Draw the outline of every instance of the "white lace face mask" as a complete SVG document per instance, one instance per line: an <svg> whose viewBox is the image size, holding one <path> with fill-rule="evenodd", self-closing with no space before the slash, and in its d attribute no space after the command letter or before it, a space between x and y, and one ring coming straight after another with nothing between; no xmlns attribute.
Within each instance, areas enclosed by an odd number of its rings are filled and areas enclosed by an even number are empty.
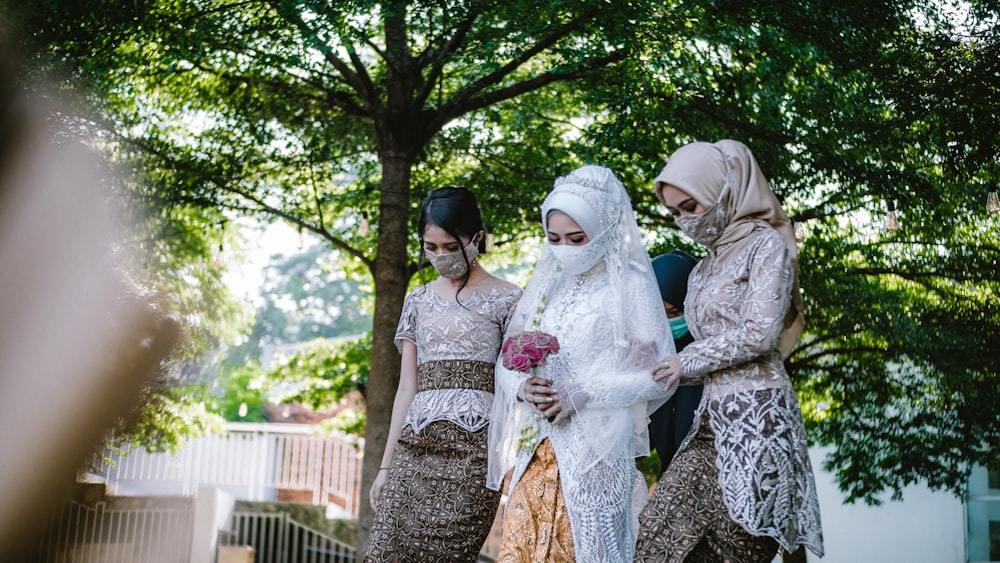
<svg viewBox="0 0 1000 563"><path fill-rule="evenodd" d="M432 264L442 277L450 279L459 279L465 276L468 272L468 266L478 257L478 244L475 238L459 252L444 254L436 254L428 250L424 251L428 261Z"/></svg>
<svg viewBox="0 0 1000 563"><path fill-rule="evenodd" d="M603 256L605 250L602 245L596 243L596 241L591 241L586 244L577 246L564 244L554 245L550 243L550 248L554 258L560 265L564 272L573 275L582 274L591 270Z"/></svg>

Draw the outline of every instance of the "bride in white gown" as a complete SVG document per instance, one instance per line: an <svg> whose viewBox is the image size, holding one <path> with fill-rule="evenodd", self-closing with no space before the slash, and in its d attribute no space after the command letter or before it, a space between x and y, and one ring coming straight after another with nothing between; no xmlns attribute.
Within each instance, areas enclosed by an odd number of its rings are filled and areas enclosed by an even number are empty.
<svg viewBox="0 0 1000 563"><path fill-rule="evenodd" d="M651 380L650 373L656 359L675 350L652 270L624 187L607 167L585 166L558 180L540 209L547 239L534 271L508 327L508 337L525 330L538 330L558 337L560 351L548 358L539 379L496 365L496 391L490 429L488 487L499 489L511 468L510 497L506 508L500 561L632 561L638 514L646 500L646 486L634 460L648 454L647 412L674 392Z"/></svg>

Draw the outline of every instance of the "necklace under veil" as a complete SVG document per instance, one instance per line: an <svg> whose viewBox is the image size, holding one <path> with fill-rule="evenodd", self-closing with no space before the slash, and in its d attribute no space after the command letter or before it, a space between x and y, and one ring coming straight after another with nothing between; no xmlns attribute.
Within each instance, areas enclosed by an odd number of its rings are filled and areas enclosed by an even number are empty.
<svg viewBox="0 0 1000 563"><path fill-rule="evenodd" d="M546 242L542 249L531 278L508 325L507 337L528 330L537 330L542 316L557 314L554 309L567 306L565 295L574 288L600 287L600 311L574 310L574 315L598 315L611 321L604 324L612 334L594 335L567 329L558 336L565 347L567 339L586 341L590 357L577 359L572 370L589 397L588 405L625 412L639 412L628 428L629 437L618 436L608 444L600 443L609 436L590 436L590 450L617 456L625 446L635 458L648 455L645 415L673 393L663 391L663 385L652 381L652 369L657 360L676 352L648 255L644 247L629 199L623 185L608 168L588 165L556 180L554 188L541 206L543 227L549 212L558 210L572 217L585 231L590 241L587 246L588 259L596 257L596 265L584 274L575 275L564 271ZM525 375L507 369L498 361L493 412L490 425L488 487L499 489L507 472L513 467L518 454L519 431L535 417L526 404L516 401L516 393ZM600 373L592 373L592 366L602 366ZM550 364L567 358L550 357ZM644 401L656 401L644 410ZM580 417L582 413L574 412L571 417ZM585 460L578 460L585 471Z"/></svg>

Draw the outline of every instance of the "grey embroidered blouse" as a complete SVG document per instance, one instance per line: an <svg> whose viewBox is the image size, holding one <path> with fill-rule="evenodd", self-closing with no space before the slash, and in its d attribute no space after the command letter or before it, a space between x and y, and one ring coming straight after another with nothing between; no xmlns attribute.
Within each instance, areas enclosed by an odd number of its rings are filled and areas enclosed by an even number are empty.
<svg viewBox="0 0 1000 563"><path fill-rule="evenodd" d="M403 425L410 425L418 433L429 423L442 420L449 421L469 431L479 430L487 424L492 409L494 376L492 368L498 356L507 324L522 292L521 288L502 280L498 280L490 286L478 290L457 302L453 296L445 297L424 285L409 294L405 301L395 337L396 346L401 349L403 339L416 343L418 366L427 362L453 360L479 362L486 365L480 382L460 388L437 388L421 390L415 395Z"/></svg>
<svg viewBox="0 0 1000 563"><path fill-rule="evenodd" d="M823 546L818 500L800 408L780 354L780 330L789 305L792 280L791 260L780 233L761 221L752 232L735 244L717 248L697 265L690 278L684 310L694 341L681 351L682 382L700 382L706 385L689 440L702 418L707 415L715 436L716 459L724 501L732 517L752 534L772 536L788 551L801 543L822 556Z"/></svg>

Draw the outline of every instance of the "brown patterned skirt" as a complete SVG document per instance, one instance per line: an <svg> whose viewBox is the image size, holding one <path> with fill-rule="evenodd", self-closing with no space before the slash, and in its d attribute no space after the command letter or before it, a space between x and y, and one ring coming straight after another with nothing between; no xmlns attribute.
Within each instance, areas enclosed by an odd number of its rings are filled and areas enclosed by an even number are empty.
<svg viewBox="0 0 1000 563"><path fill-rule="evenodd" d="M731 519L724 503L716 465L716 452L713 433L706 412L695 436L683 451L677 454L658 483L651 498L640 514L640 527L636 549L635 562L663 563L707 563L719 561L738 561L742 563L768 563L775 557L779 546L775 539L767 536L753 536Z"/></svg>
<svg viewBox="0 0 1000 563"><path fill-rule="evenodd" d="M448 421L437 421L429 424L417 434L411 426L404 427L384 486L369 538L365 562L475 562L491 528L501 493L485 488L485 479L487 468L487 426L475 432L469 432Z"/></svg>

